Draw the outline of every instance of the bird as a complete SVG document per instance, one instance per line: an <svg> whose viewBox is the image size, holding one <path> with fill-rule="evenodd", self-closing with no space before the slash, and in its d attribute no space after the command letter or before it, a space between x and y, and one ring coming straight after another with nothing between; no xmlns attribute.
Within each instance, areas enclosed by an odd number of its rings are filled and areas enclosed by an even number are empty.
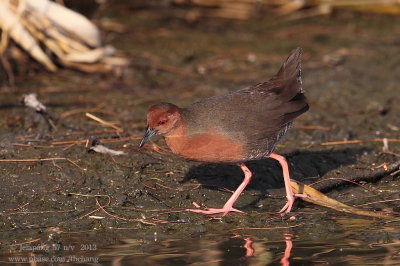
<svg viewBox="0 0 400 266"><path fill-rule="evenodd" d="M301 72L301 58L302 50L299 46L291 52L276 74L269 80L246 88L202 99L183 108L171 103L159 103L151 106L147 113L147 128L139 145L140 149L154 134L163 136L167 145L173 153L186 159L203 162L237 164L245 175L242 182L222 208L192 209L186 209L186 211L209 215L217 214L224 216L231 212L243 212L232 207L251 179L252 173L245 164L248 161L269 158L277 160L281 166L285 187L287 202L279 212L283 215L290 212L296 197L306 197L306 194L295 194L291 188L288 164L284 156L274 153L275 146L287 132L295 118L307 111L309 107L302 85Z"/></svg>

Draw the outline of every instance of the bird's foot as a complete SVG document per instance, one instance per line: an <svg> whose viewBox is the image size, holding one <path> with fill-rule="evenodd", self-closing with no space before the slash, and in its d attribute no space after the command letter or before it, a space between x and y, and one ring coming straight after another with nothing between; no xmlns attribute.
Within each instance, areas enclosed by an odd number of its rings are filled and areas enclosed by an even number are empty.
<svg viewBox="0 0 400 266"><path fill-rule="evenodd" d="M245 212L233 208L233 206L239 196L251 180L252 174L248 168L243 164L243 163L239 165L245 175L243 181L224 205L221 209L207 208L206 210L192 209L186 209L186 211L198 213L202 214L207 215L221 214L221 216L225 216L226 215L230 212L234 212L243 213ZM194 206L198 207L198 203Z"/></svg>
<svg viewBox="0 0 400 266"><path fill-rule="evenodd" d="M244 213L244 212L234 208L230 206L224 206L224 207L219 209L213 208L207 208L206 210L192 209L186 209L186 211L203 214L206 215L222 214L222 216L224 216L230 212L233 212Z"/></svg>
<svg viewBox="0 0 400 266"><path fill-rule="evenodd" d="M304 198L309 196L306 194L291 194L287 195L287 202L281 210L278 212L282 214L282 215L290 212L294 203L296 197L299 197Z"/></svg>

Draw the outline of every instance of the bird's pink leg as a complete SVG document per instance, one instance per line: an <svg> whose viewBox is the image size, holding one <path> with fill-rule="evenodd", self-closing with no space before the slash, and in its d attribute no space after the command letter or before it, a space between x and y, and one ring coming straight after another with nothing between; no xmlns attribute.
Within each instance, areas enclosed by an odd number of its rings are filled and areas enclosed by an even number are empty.
<svg viewBox="0 0 400 266"><path fill-rule="evenodd" d="M281 258L280 262L282 266L289 266L290 264L289 259L291 254L291 250L293 246L292 240L291 239L291 235L287 234L286 236L285 234L285 243L286 245L283 257Z"/></svg>
<svg viewBox="0 0 400 266"><path fill-rule="evenodd" d="M186 209L186 211L198 213L207 215L216 214L222 214L222 216L224 216L230 212L238 212L243 213L243 212L234 208L233 209L233 205L238 198L239 196L246 187L250 181L252 176L252 173L243 163L239 165L243 172L245 176L243 181L225 204L221 209L209 208L206 210L190 209Z"/></svg>
<svg viewBox="0 0 400 266"><path fill-rule="evenodd" d="M244 237L245 243L243 246L245 248L246 252L246 257L248 257L253 256L254 252L254 250L251 246L253 242L251 238L249 237L245 238Z"/></svg>
<svg viewBox="0 0 400 266"><path fill-rule="evenodd" d="M285 187L286 192L287 202L284 206L279 212L282 213L289 213L291 210L296 196L297 197L307 197L307 195L305 194L294 194L294 193L290 184L290 178L288 166L286 159L282 156L274 153L272 153L268 156L278 161L280 164L282 168Z"/></svg>

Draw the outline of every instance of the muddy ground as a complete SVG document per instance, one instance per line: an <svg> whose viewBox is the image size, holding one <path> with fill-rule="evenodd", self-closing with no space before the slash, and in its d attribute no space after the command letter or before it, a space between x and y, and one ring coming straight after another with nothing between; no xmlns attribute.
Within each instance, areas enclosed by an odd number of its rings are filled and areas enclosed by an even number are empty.
<svg viewBox="0 0 400 266"><path fill-rule="evenodd" d="M311 107L309 111L297 119L293 127L275 151L287 157L293 179L308 183L324 178L351 175L362 169L369 169L398 160L400 152L400 17L369 15L343 11L331 15L290 22L282 19L259 18L242 22L206 20L191 25L174 17L169 10L108 10L106 15L127 26L124 33L104 32L104 41L113 45L131 60L131 66L118 74L87 74L65 69L53 74L36 70L18 75L15 86L7 86L3 76L3 86L0 90L0 159L33 159L62 158L48 161L0 162L1 176L0 198L1 204L0 224L2 251L9 254L9 245L31 241L77 243L84 232L85 238L100 246L115 244L128 237L145 245L158 234L159 239L184 239L208 236L232 235L235 229L245 227L276 227L299 226L289 231L300 239L314 239L318 241L346 237L366 226L384 228L379 220L341 213L297 200L293 212L283 218L275 214L285 202L280 166L274 161L269 159L247 163L255 177L234 206L247 214L232 214L218 220L183 211L195 202L204 207L220 207L242 180L241 170L233 165L203 164L182 159L170 154L162 138L154 139L154 143L139 151L138 144L145 129L145 114L149 105L162 101L184 106L201 98L241 88L266 80L274 74L291 50L298 46L304 49L302 68L303 84ZM364 187L348 186L329 191L329 196L352 205L399 198L400 183L397 175L390 175ZM21 95L34 92L58 120L57 130L50 130L42 116L21 105ZM88 151L86 143L98 138L107 147L124 151L126 155L112 157ZM399 200L361 206L366 209L400 213ZM254 237L282 238L282 232L274 231L250 231ZM121 131L103 125L86 117L86 111L120 127ZM320 145L326 141L366 140L355 144ZM382 152L383 142L369 140L388 138L390 154ZM399 223L391 225L392 238L399 239ZM381 239L385 236L366 233L367 237ZM130 246L140 245L133 241Z"/></svg>

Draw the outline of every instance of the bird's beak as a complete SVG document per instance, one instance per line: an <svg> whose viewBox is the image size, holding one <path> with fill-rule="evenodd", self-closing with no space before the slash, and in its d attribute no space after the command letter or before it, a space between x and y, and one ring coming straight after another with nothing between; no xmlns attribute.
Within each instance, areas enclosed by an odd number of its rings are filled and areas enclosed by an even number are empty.
<svg viewBox="0 0 400 266"><path fill-rule="evenodd" d="M154 129L147 127L147 129L139 145L139 149L142 148L142 147L152 136L156 134L156 131Z"/></svg>

